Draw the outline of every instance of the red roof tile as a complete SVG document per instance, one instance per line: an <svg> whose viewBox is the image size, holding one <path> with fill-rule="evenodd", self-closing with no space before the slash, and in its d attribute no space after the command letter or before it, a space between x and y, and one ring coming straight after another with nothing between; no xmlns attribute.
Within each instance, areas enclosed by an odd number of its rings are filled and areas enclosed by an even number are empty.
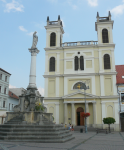
<svg viewBox="0 0 124 150"><path fill-rule="evenodd" d="M124 76L124 65L117 65L115 66L116 68L116 73L117 71L116 80L116 84L124 84L124 79L121 77Z"/></svg>
<svg viewBox="0 0 124 150"><path fill-rule="evenodd" d="M19 97L15 95L15 94L10 91L9 92L9 96L16 99L19 99Z"/></svg>

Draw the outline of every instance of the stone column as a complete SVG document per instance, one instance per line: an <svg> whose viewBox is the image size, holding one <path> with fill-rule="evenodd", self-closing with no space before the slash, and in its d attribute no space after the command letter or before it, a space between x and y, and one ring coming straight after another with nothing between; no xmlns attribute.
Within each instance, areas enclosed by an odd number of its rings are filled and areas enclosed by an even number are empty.
<svg viewBox="0 0 124 150"><path fill-rule="evenodd" d="M29 52L31 52L31 60L30 73L29 80L29 84L27 89L28 89L32 88L37 89L36 84L36 57L39 52L40 51L36 48L32 49L29 49Z"/></svg>
<svg viewBox="0 0 124 150"><path fill-rule="evenodd" d="M75 125L75 106L73 102L71 105L71 121L72 125Z"/></svg>
<svg viewBox="0 0 124 150"><path fill-rule="evenodd" d="M96 103L93 103L93 125L95 128L96 124Z"/></svg>
<svg viewBox="0 0 124 150"><path fill-rule="evenodd" d="M67 103L64 103L64 124L68 124L68 112L67 107Z"/></svg>
<svg viewBox="0 0 124 150"><path fill-rule="evenodd" d="M89 106L87 102L86 104L86 109L88 113L89 111ZM89 125L89 117L87 117L87 125Z"/></svg>
<svg viewBox="0 0 124 150"><path fill-rule="evenodd" d="M101 102L102 106L102 124L103 122L103 118L106 118L105 109L105 103Z"/></svg>
<svg viewBox="0 0 124 150"><path fill-rule="evenodd" d="M59 124L59 104L56 104L55 102L56 108L56 124Z"/></svg>

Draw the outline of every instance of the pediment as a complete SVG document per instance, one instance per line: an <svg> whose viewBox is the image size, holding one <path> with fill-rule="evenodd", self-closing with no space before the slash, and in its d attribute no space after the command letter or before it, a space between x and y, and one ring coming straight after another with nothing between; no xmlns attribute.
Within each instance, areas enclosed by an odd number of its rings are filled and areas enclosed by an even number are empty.
<svg viewBox="0 0 124 150"><path fill-rule="evenodd" d="M79 90L78 91L64 96L62 98L66 99L77 98L85 98L85 93ZM87 93L86 92L86 97L88 100L88 98L90 99L93 98L91 99L98 98L98 96Z"/></svg>

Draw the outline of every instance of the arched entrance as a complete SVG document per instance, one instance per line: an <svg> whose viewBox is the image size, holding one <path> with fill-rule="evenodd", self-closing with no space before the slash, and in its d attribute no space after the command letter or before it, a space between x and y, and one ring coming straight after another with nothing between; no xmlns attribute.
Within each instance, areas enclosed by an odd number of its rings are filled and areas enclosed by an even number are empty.
<svg viewBox="0 0 124 150"><path fill-rule="evenodd" d="M77 119L77 126L83 126L84 124L84 119L81 115L81 112L84 112L84 109L82 107L78 107L76 111Z"/></svg>

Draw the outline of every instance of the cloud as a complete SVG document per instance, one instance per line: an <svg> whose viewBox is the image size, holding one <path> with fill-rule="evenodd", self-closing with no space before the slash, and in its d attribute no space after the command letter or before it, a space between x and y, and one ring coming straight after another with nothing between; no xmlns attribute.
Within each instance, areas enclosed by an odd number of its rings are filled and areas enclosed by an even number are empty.
<svg viewBox="0 0 124 150"><path fill-rule="evenodd" d="M17 88L17 87L9 84L9 88Z"/></svg>
<svg viewBox="0 0 124 150"><path fill-rule="evenodd" d="M41 29L44 29L44 26L47 24L44 22L36 23L35 21L35 26Z"/></svg>
<svg viewBox="0 0 124 150"><path fill-rule="evenodd" d="M14 0L11 1L13 2L8 3L4 0L2 0L5 4L5 8L4 12L8 12L8 14L11 10L15 11L24 12L24 6L22 4L18 4L20 3Z"/></svg>
<svg viewBox="0 0 124 150"><path fill-rule="evenodd" d="M89 5L93 7L99 6L98 5L98 0L87 0Z"/></svg>
<svg viewBox="0 0 124 150"><path fill-rule="evenodd" d="M44 96L44 88L40 87L39 86L38 90L41 95Z"/></svg>
<svg viewBox="0 0 124 150"><path fill-rule="evenodd" d="M112 9L111 12L111 13L115 15L115 16L122 15L124 11L124 4L117 6ZM124 1L123 0L123 2L124 2Z"/></svg>
<svg viewBox="0 0 124 150"><path fill-rule="evenodd" d="M28 33L27 34L27 35L32 36L33 36L33 33L35 32L30 32Z"/></svg>
<svg viewBox="0 0 124 150"><path fill-rule="evenodd" d="M24 32L28 32L27 31L23 26L19 26L19 29Z"/></svg>

